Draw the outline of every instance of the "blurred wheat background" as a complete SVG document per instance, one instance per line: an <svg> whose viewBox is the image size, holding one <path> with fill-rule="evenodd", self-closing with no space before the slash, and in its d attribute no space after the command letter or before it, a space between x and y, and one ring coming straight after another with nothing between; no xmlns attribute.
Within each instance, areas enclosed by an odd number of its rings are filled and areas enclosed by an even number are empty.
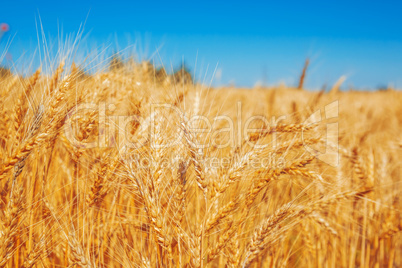
<svg viewBox="0 0 402 268"><path fill-rule="evenodd" d="M89 75L73 64L67 67L62 61L49 76L38 70L30 77L22 77L3 69L0 80L0 151L2 162L0 169L1 208L0 267L390 267L402 267L401 165L402 141L402 94L394 89L370 92L340 91L337 84L328 92L304 91L302 80L300 88L279 87L246 89L228 88L212 88L193 82L191 75L185 69L171 75L147 62L112 62L109 70ZM215 131L230 127L227 120L213 120L218 116L226 116L243 125L233 124L236 133L251 116L286 117L276 125L269 125L257 120L253 126L255 130L229 146L218 147L232 138L230 132L192 131L196 127L206 129L205 121L195 120L191 124L179 118L174 109L151 110L151 105L163 103L178 109L188 118L198 116L209 119ZM336 100L339 104L339 115L329 123L338 122L339 145L332 145L326 141L326 121L306 124L307 117ZM321 161L305 150L306 144L319 150L335 146L339 154L339 164L334 166ZM255 166L251 162L267 157L274 161L281 159L282 165ZM103 117L99 110L86 109L76 112L75 107L88 103L105 106ZM121 129L119 118L127 115L143 118L141 122L132 120ZM159 146L180 133L180 141L174 146ZM82 146L99 139L104 134L106 146ZM230 159L224 165L212 166L206 159ZM125 140L143 141L143 147L126 146ZM195 144L212 141L216 144L199 150ZM164 160L179 158L175 166L164 165ZM139 168L136 157L151 162ZM257 148L252 144L268 144L263 148ZM241 102L241 115L235 106ZM75 142L68 135L68 126Z"/></svg>

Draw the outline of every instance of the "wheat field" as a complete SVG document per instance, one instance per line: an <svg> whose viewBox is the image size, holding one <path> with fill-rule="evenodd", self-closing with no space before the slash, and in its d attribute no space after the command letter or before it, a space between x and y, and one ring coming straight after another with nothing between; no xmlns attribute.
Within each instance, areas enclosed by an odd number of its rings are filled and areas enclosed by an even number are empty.
<svg viewBox="0 0 402 268"><path fill-rule="evenodd" d="M148 63L132 63L89 75L74 65L67 67L62 61L50 76L39 69L28 78L5 72L0 77L0 143L1 147L0 186L1 198L0 267L402 267L401 171L402 141L402 93L392 89L372 92L340 91L337 85L328 92L316 92L283 86L266 89L211 88L191 81L191 76L183 71L172 76Z"/></svg>

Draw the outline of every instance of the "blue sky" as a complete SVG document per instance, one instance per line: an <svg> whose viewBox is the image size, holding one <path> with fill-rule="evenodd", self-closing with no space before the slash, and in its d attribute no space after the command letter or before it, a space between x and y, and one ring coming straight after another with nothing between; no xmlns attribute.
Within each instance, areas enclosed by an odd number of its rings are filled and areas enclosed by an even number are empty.
<svg viewBox="0 0 402 268"><path fill-rule="evenodd" d="M218 75L214 80L214 85L233 83L238 86L252 86L258 81L266 81L270 86L283 82L290 86L296 84L306 57L310 57L311 63L306 82L307 88L318 89L325 84L331 86L342 74L348 77L343 87L372 88L390 84L402 88L402 1L396 1L242 1L182 1L72 1L53 1L3 1L0 11L0 21L10 24L11 30L3 39L0 48L4 49L7 38L14 38L8 50L15 62L28 62L32 52L38 46L36 25L40 17L48 42L57 41L58 36L77 32L81 24L85 23L82 51L97 51L102 49L102 45L110 47L109 51L129 47L126 52L135 52L145 59L153 58L158 65L161 61L167 68L179 66L183 58L201 81L207 73L207 83L216 68Z"/></svg>

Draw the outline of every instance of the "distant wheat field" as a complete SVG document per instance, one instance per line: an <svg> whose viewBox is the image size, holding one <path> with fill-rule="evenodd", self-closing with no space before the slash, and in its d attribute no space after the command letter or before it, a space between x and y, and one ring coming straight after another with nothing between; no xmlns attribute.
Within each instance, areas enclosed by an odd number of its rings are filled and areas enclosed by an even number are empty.
<svg viewBox="0 0 402 268"><path fill-rule="evenodd" d="M283 86L264 89L211 88L192 82L191 75L184 71L171 75L146 63L133 63L129 66L119 66L104 72L88 75L75 65L66 67L62 62L50 75L43 74L39 68L30 78L4 72L0 79L0 150L2 161L0 168L1 219L0 236L0 267L402 267L402 182L401 178L402 136L402 92L392 89L372 92L340 91L337 86L327 92L316 92Z"/></svg>

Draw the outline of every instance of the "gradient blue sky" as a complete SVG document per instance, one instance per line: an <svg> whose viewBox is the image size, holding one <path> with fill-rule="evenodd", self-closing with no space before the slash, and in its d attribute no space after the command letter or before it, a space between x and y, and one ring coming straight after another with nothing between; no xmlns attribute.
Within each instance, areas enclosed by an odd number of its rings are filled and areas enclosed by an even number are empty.
<svg viewBox="0 0 402 268"><path fill-rule="evenodd" d="M9 50L14 60L29 56L37 45L36 22L40 16L44 30L50 40L56 40L62 28L63 34L77 32L81 24L86 21L84 33L85 37L84 48L89 51L101 44L109 45L113 48L120 49L130 46L130 51L136 51L143 58L153 57L159 63L161 59L165 65L174 67L179 65L182 59L196 72L196 76L202 79L206 72L210 76L217 65L220 74L214 81L215 85L234 83L238 86L253 86L256 82L265 79L270 86L282 81L289 85L296 85L306 56L312 59L306 82L307 87L314 89L321 88L323 84L331 85L342 75L348 76L344 87L371 88L390 84L402 88L402 1L266 1L204 1L200 2L190 1L62 1L4 1L0 8L0 22L7 22L12 29L0 45L3 50L8 37L14 37Z"/></svg>

